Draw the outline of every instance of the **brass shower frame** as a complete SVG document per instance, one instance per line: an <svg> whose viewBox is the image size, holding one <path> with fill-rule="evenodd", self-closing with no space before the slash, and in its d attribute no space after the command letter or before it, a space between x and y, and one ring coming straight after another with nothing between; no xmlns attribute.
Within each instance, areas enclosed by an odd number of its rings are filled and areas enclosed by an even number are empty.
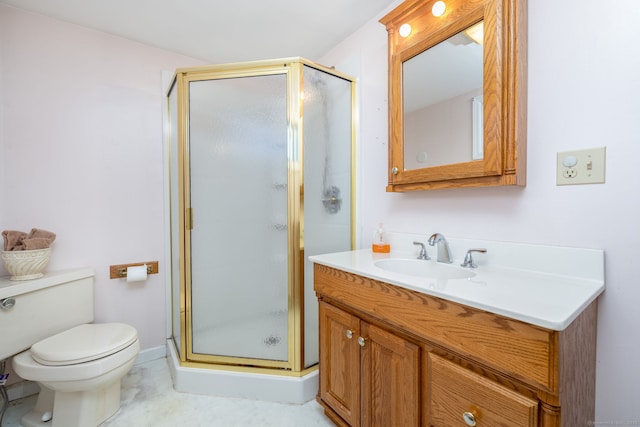
<svg viewBox="0 0 640 427"><path fill-rule="evenodd" d="M304 190L303 173L304 169L303 106L301 95L303 88L303 66L308 66L346 80L351 83L351 248L355 248L355 212L356 98L356 83L354 78L332 69L299 57L185 68L177 69L167 95L167 99L173 90L177 90L178 142L178 186L182 193L178 200L178 217L180 262L180 333L179 354L181 366L219 369L253 373L258 372L289 376L304 376L317 366L304 367L304 244L302 240L304 223ZM288 244L288 356L286 361L246 358L193 353L191 309L191 276L191 240L192 218L189 176L189 83L193 81L271 75L285 73L287 82L288 166L287 226ZM175 309L172 298L172 320Z"/></svg>

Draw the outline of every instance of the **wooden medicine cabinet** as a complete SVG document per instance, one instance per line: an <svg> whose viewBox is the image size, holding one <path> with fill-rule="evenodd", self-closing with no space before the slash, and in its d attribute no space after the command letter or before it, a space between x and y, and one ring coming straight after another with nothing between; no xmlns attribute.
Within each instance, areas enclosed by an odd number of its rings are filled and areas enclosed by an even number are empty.
<svg viewBox="0 0 640 427"><path fill-rule="evenodd" d="M389 44L389 163L387 191L396 192L450 188L512 185L525 186L526 172L526 105L527 37L527 0L407 0L380 20L387 27Z"/></svg>

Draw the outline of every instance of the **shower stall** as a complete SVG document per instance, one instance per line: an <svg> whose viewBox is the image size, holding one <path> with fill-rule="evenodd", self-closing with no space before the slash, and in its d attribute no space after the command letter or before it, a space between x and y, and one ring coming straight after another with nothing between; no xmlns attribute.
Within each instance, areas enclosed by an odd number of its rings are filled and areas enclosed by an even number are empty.
<svg viewBox="0 0 640 427"><path fill-rule="evenodd" d="M283 59L178 69L167 93L168 119L168 160L171 257L171 338L168 345L178 366L173 370L174 384L190 368L202 369L254 376L304 378L314 373L318 360L318 307L313 288L313 272L307 257L313 254L349 250L354 246L354 195L355 83L352 77L301 58ZM225 380L212 376L210 382L225 384ZM240 390L236 395L262 398Z"/></svg>

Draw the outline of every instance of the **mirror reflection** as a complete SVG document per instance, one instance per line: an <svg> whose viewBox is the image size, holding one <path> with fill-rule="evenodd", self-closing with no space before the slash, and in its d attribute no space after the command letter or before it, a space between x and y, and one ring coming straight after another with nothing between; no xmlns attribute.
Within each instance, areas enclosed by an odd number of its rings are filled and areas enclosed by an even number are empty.
<svg viewBox="0 0 640 427"><path fill-rule="evenodd" d="M404 145L404 170L410 170L483 159L483 49L482 45L483 21L474 25L404 62L402 71L403 77Z"/></svg>

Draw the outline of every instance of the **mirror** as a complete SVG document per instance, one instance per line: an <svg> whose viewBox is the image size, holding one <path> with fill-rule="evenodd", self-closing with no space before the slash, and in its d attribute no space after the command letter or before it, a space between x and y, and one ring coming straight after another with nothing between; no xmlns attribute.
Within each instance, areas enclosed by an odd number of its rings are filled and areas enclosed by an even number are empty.
<svg viewBox="0 0 640 427"><path fill-rule="evenodd" d="M482 113L483 57L482 38L471 37L475 34L482 33L483 22L481 21L406 61L402 65L403 81L404 169L417 169L483 159L483 120Z"/></svg>
<svg viewBox="0 0 640 427"><path fill-rule="evenodd" d="M443 14L436 16L432 10L436 0L407 0L380 20L388 30L389 50L389 162L387 191L405 191L450 188L525 184L526 120L526 0L446 0Z"/></svg>

